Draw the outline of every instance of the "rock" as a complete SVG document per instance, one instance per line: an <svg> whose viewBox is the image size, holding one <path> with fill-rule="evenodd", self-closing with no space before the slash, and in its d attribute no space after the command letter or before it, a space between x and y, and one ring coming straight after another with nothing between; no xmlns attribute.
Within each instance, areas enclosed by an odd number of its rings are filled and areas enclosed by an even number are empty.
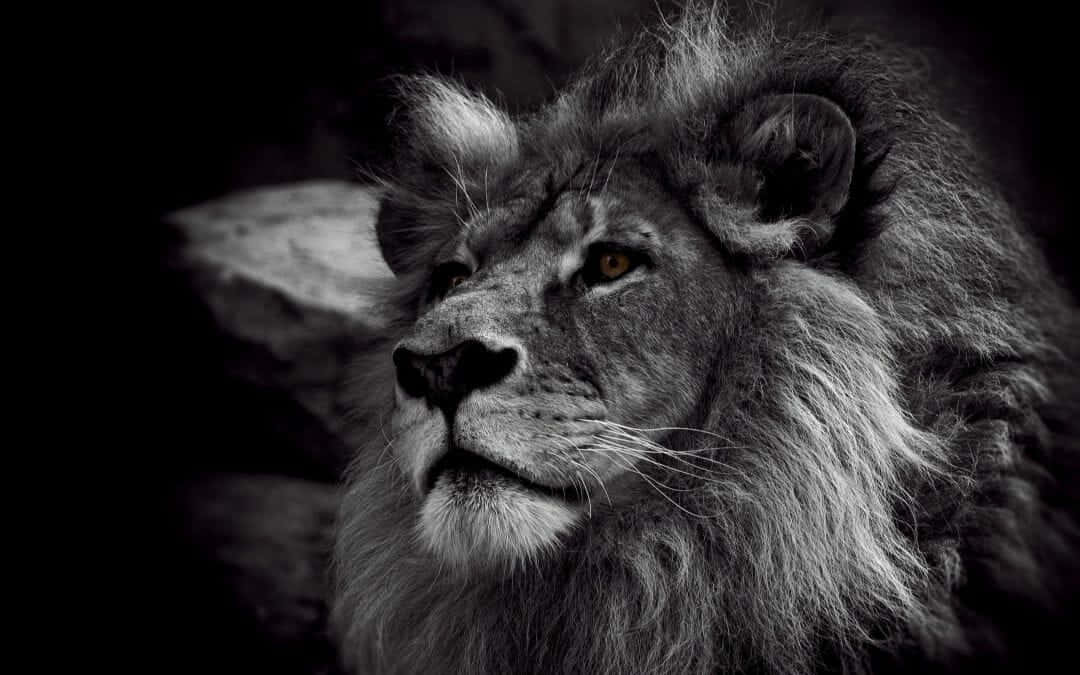
<svg viewBox="0 0 1080 675"><path fill-rule="evenodd" d="M375 244L374 223L378 207L378 191L371 187L334 181L317 181L252 190L174 212L165 221L179 231L183 242L174 261L200 300L208 309L224 340L224 367L229 376L257 390L276 432L286 435L292 444L335 477L344 466L349 450L343 446L348 416L341 397L345 367L352 354L365 346L382 323L369 293L373 286L392 277Z"/></svg>
<svg viewBox="0 0 1080 675"><path fill-rule="evenodd" d="M179 227L187 239L186 256L192 261L218 269L223 283L240 276L266 289L279 291L298 304L377 322L363 292L372 280L392 276L375 244L374 221L378 208L378 189L336 181L316 181L250 190L172 213L165 221Z"/></svg>

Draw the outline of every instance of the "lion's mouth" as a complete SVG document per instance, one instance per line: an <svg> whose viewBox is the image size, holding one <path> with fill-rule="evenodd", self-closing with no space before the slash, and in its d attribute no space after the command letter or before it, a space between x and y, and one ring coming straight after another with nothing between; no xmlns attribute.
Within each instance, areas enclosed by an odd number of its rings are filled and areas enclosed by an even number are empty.
<svg viewBox="0 0 1080 675"><path fill-rule="evenodd" d="M428 472L426 486L429 493L434 489L441 479L446 479L455 488L463 490L488 489L508 482L539 493L557 497L569 501L577 501L579 497L577 488L571 486L555 488L536 483L521 475L476 453L454 447L436 462Z"/></svg>

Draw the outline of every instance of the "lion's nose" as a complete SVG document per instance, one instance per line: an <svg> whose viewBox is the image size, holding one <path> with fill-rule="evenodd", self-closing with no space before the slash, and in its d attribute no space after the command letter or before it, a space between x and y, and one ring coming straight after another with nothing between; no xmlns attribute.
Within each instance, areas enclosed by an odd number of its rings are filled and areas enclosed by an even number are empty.
<svg viewBox="0 0 1080 675"><path fill-rule="evenodd" d="M413 397L422 397L451 414L461 399L469 392L496 384L508 376L513 370L519 359L518 350L512 347L490 347L477 340L467 340L442 353L430 355L418 353L399 346L393 353L398 383L404 392Z"/></svg>

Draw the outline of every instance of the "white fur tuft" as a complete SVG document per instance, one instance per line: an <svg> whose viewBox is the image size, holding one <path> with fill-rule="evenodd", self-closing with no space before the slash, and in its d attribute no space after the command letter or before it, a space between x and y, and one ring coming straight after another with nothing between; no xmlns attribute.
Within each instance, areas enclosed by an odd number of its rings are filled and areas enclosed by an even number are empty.
<svg viewBox="0 0 1080 675"><path fill-rule="evenodd" d="M566 503L501 480L499 486L463 494L454 491L443 477L424 501L417 527L421 542L431 552L458 570L474 569L478 566L490 567L502 564L516 565L527 560L535 560L538 554L556 549L559 535L568 531L577 519L577 513Z"/></svg>
<svg viewBox="0 0 1080 675"><path fill-rule="evenodd" d="M430 77L423 77L412 81L405 90L413 105L414 134L419 135L420 147L424 147L454 173L464 167L497 163L511 160L518 153L518 137L516 128L507 114L496 107L485 96L468 92L445 81Z"/></svg>

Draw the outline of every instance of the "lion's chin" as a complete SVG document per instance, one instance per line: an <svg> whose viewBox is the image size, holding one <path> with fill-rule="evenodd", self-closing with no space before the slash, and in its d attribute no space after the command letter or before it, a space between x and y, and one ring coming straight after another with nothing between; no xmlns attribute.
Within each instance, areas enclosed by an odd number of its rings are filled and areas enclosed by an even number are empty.
<svg viewBox="0 0 1080 675"><path fill-rule="evenodd" d="M418 527L421 542L438 558L461 571L502 568L511 569L519 563L537 558L558 548L560 535L569 531L581 515L577 506L554 495L545 494L499 474L482 472L446 472L440 475L423 502Z"/></svg>

